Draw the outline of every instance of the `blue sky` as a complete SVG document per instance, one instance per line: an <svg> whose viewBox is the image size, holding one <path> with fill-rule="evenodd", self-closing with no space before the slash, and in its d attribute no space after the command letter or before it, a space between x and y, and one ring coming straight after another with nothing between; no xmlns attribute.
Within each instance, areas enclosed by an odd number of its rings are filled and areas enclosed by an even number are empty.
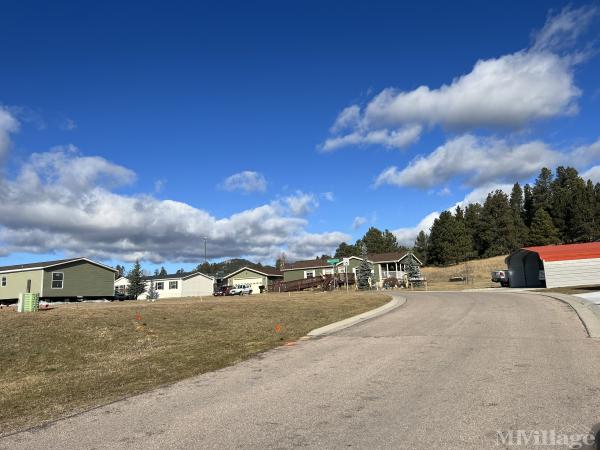
<svg viewBox="0 0 600 450"><path fill-rule="evenodd" d="M0 265L73 255L86 255L112 264L141 257L148 266L191 267L203 259L203 237L207 236L210 259L244 256L269 263L283 250L291 259L311 257L334 249L341 240L355 241L371 225L396 231L403 242L410 242L420 228L427 228L436 213L467 199L480 200L489 189L531 180L543 165L571 164L600 182L600 76L600 58L597 54L598 3L580 2L417 2L208 2L192 5L188 2L48 2L4 1L0 18L0 185L5 197L0 209Z"/></svg>

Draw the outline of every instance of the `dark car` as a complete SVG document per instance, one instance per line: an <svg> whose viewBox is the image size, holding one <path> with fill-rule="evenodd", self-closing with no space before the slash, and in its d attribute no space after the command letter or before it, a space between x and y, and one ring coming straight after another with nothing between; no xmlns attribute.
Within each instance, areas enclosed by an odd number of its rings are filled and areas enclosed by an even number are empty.
<svg viewBox="0 0 600 450"><path fill-rule="evenodd" d="M235 287L231 286L222 286L218 288L217 289L213 294L215 296L224 296L233 295L229 292Z"/></svg>

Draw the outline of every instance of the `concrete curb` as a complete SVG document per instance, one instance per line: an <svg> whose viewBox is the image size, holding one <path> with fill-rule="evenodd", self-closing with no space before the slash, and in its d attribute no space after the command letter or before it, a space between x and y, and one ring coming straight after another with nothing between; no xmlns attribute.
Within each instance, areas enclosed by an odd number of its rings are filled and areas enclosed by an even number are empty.
<svg viewBox="0 0 600 450"><path fill-rule="evenodd" d="M595 339L600 339L600 321L594 313L594 312L589 309L588 303L581 300L576 297L570 295L557 293L548 293L538 292L538 294L558 300L571 306L579 317L587 332L589 337Z"/></svg>
<svg viewBox="0 0 600 450"><path fill-rule="evenodd" d="M392 300L378 308L366 312L328 325L310 331L306 336L310 338L314 338L323 336L337 332L363 322L385 314L405 304L407 299L397 294L392 294Z"/></svg>

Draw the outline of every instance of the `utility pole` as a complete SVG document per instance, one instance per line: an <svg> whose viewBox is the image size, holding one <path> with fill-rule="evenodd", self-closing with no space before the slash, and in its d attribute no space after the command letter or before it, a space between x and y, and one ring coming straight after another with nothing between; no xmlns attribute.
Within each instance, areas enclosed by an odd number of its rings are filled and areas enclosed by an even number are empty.
<svg viewBox="0 0 600 450"><path fill-rule="evenodd" d="M207 237L203 237L202 239L204 240L204 262L207 263Z"/></svg>

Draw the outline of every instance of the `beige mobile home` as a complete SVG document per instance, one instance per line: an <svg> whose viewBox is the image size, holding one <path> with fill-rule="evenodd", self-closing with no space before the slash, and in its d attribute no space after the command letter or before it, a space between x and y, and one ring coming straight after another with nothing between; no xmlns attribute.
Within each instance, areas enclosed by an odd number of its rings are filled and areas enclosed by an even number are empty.
<svg viewBox="0 0 600 450"><path fill-rule="evenodd" d="M12 301L18 299L20 293L38 293L41 299L73 299L84 298L88 299L109 298L114 297L114 283L116 270L110 267L86 258L67 259L0 267L0 301Z"/></svg>

